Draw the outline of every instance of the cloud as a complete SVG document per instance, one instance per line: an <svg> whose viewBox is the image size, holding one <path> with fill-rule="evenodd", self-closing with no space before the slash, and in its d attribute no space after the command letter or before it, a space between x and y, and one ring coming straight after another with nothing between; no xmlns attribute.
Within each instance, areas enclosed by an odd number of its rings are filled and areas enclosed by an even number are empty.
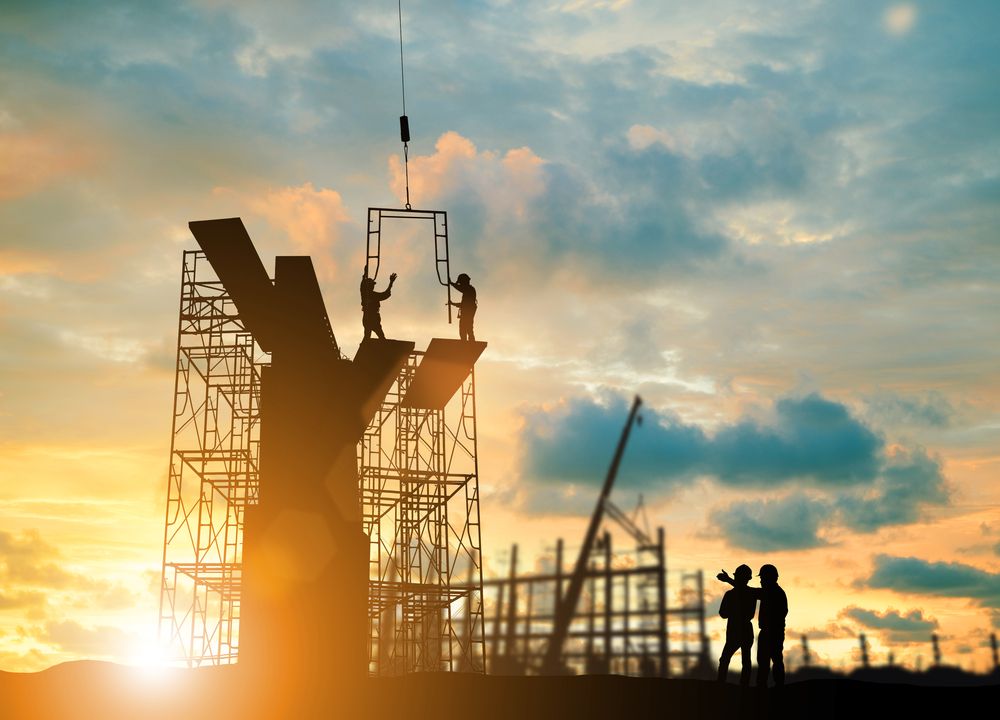
<svg viewBox="0 0 1000 720"><path fill-rule="evenodd" d="M940 462L927 456L921 449L910 452L899 452L891 456L872 492L861 495L851 495L840 498L837 503L842 522L852 530L860 532L871 532L881 527L912 523L921 518L924 506L945 504L951 496L941 469Z"/></svg>
<svg viewBox="0 0 1000 720"><path fill-rule="evenodd" d="M54 589L62 589L79 586L85 579L67 571L54 561L58 556L58 551L42 539L37 530L26 530L18 536L5 531L0 531L0 576L6 585L22 584Z"/></svg>
<svg viewBox="0 0 1000 720"><path fill-rule="evenodd" d="M709 523L731 546L762 552L781 550L806 550L827 544L818 534L829 512L829 503L815 500L799 494L773 500L754 500L734 503L724 508L716 508L709 514Z"/></svg>
<svg viewBox="0 0 1000 720"><path fill-rule="evenodd" d="M40 191L53 181L70 176L81 169L91 158L93 148L88 148L52 132L35 131L7 132L0 126L0 200L8 200Z"/></svg>
<svg viewBox="0 0 1000 720"><path fill-rule="evenodd" d="M817 485L840 486L871 482L877 474L883 441L876 433L851 415L846 406L813 393L803 398L784 398L775 403L775 423L770 427L746 420L722 428L716 435L712 444L710 461L718 477L733 484L766 484L797 478L813 480Z"/></svg>
<svg viewBox="0 0 1000 720"><path fill-rule="evenodd" d="M814 627L798 630L790 630L787 635L805 635L810 640L844 639L856 637L856 633L850 628L844 625L833 622L829 622L825 627Z"/></svg>
<svg viewBox="0 0 1000 720"><path fill-rule="evenodd" d="M920 449L896 448L887 453L881 436L850 413L846 406L816 394L777 400L767 421L745 418L720 426L713 435L678 419L644 407L645 425L633 429L621 467L619 484L649 492L669 492L684 482L702 476L726 487L790 490L779 497L736 501L709 511L709 534L722 537L732 546L761 551L800 550L824 546L826 533L837 528L869 534L885 527L921 521L928 506L947 504L951 495L939 461ZM577 513L580 488L600 483L628 411L622 398L608 394L599 400L577 397L550 407L521 410L521 475L527 480L519 497L523 506L537 513Z"/></svg>
<svg viewBox="0 0 1000 720"><path fill-rule="evenodd" d="M58 549L46 542L37 530L29 529L17 535L0 530L0 585L5 591L0 593L0 609L19 609L34 610L45 607L52 593L83 593L88 606L118 610L135 605L136 597L131 591L119 584L73 572L63 567Z"/></svg>
<svg viewBox="0 0 1000 720"><path fill-rule="evenodd" d="M49 622L34 632L34 637L38 640L53 646L64 652L86 657L127 657L133 654L137 643L137 636L114 626L85 627L72 619L55 622Z"/></svg>
<svg viewBox="0 0 1000 720"><path fill-rule="evenodd" d="M955 415L955 409L943 395L935 391L931 391L924 397L910 397L884 392L866 398L867 414L882 423L897 426L910 426L938 428L945 428L951 425Z"/></svg>
<svg viewBox="0 0 1000 720"><path fill-rule="evenodd" d="M250 213L264 219L287 239L290 254L311 256L319 278L326 281L340 280L338 261L343 255L342 244L345 234L356 229L339 192L329 188L315 188L311 181L298 186L276 187L257 192L245 192L225 187L214 188L215 197L234 199Z"/></svg>
<svg viewBox="0 0 1000 720"><path fill-rule="evenodd" d="M861 533L872 533L884 527L914 523L923 518L927 506L947 504L950 496L939 462L929 457L921 449L909 452L900 450L886 458L878 476L868 488L845 488L822 498L795 492L775 500L736 501L728 506L711 510L710 520L714 533L724 538L731 546L757 550L799 550L823 545L822 532L842 528Z"/></svg>
<svg viewBox="0 0 1000 720"><path fill-rule="evenodd" d="M16 609L35 609L44 607L46 603L46 597L44 593L33 591L16 591L12 593L0 592L0 611Z"/></svg>
<svg viewBox="0 0 1000 720"><path fill-rule="evenodd" d="M889 609L882 613L872 610L864 609L854 605L843 610L840 615L856 622L864 628L881 631L889 642L897 643L910 642L926 642L927 638L939 627L939 623L936 619L924 616L923 611L915 608L904 615L897 609Z"/></svg>
<svg viewBox="0 0 1000 720"><path fill-rule="evenodd" d="M799 398L784 398L775 403L772 421L766 423L747 418L720 427L712 437L699 427L644 407L645 424L633 432L621 471L638 477L643 486L660 489L698 475L710 476L722 484L738 487L778 487L797 479L821 487L840 487L871 483L879 472L883 442L879 435L853 416L844 405L814 394ZM607 398L603 404L587 398L576 398L549 409L537 408L522 411L523 474L527 479L543 483L569 480L597 482L601 477L593 471L608 462L628 411L623 398Z"/></svg>
<svg viewBox="0 0 1000 720"><path fill-rule="evenodd" d="M884 554L875 555L873 571L870 576L859 584L876 589L888 589L898 592L944 597L968 598L985 607L1000 608L1000 573L992 573L963 563L945 562L931 562L914 557L901 557Z"/></svg>
<svg viewBox="0 0 1000 720"><path fill-rule="evenodd" d="M618 284L637 274L649 278L653 272L676 273L723 256L726 244L715 234L702 232L691 212L675 200L677 183L696 182L682 166L686 161L659 148L637 153L620 142L603 153L603 171L596 177L575 163L550 161L529 147L516 147L505 151L479 150L471 140L452 130L438 137L433 154L411 156L409 163L411 198L416 207L449 207L450 225L475 242L475 270L482 273L488 266L490 273L517 287L531 287L551 274L582 275L601 284ZM403 162L394 154L389 159L391 186L399 201L405 200Z"/></svg>
<svg viewBox="0 0 1000 720"><path fill-rule="evenodd" d="M588 398L574 398L549 409L539 408L526 409L520 414L523 422L520 436L523 455L522 472L527 479L540 484L570 482L600 484L628 415L628 407L622 398L614 396L606 398L607 404L600 404ZM644 418L642 426L633 428L620 470L621 476L651 487L663 482L690 475L702 465L708 439L697 426L688 426L673 418L660 416L654 411L644 408L640 411Z"/></svg>

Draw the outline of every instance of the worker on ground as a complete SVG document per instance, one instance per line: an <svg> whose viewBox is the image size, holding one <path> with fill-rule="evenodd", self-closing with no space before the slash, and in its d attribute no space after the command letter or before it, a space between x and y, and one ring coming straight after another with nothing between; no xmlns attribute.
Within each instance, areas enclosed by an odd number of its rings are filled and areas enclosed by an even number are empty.
<svg viewBox="0 0 1000 720"><path fill-rule="evenodd" d="M785 621L788 611L787 596L777 582L779 576L776 567L770 564L761 565L759 576L761 584L760 588L747 587L761 601L758 616L757 660L758 668L756 685L760 688L766 688L772 668L776 688L784 685L783 645L785 628ZM716 576L721 581L736 585L724 570Z"/></svg>
<svg viewBox="0 0 1000 720"><path fill-rule="evenodd" d="M720 657L717 678L719 682L726 682L730 661L737 649L741 651L742 669L740 679L740 685L749 686L751 677L751 649L754 641L753 620L756 608L758 590L749 588L748 584L752 576L752 569L744 564L735 569L734 587L723 596L719 611L720 616L727 619L726 636L725 644Z"/></svg>
<svg viewBox="0 0 1000 720"><path fill-rule="evenodd" d="M373 332L380 339L386 339L381 325L380 308L380 303L390 297L393 285L397 277L396 273L391 273L389 284L385 291L379 292L375 291L375 280L368 276L368 269L366 264L360 286L360 293L363 316L364 340L368 340Z"/></svg>
<svg viewBox="0 0 1000 720"><path fill-rule="evenodd" d="M463 295L460 303L449 301L449 304L459 308L459 332L461 340L475 341L473 325L477 307L477 297L475 288L470 283L470 277L463 272L451 285Z"/></svg>

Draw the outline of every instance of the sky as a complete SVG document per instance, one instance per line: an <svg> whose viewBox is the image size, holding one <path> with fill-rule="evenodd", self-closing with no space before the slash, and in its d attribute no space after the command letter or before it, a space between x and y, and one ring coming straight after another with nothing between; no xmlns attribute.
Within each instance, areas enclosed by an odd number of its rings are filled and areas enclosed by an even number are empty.
<svg viewBox="0 0 1000 720"><path fill-rule="evenodd" d="M710 614L725 587L710 577L720 568L774 563L789 598L788 636L808 633L816 659L840 667L857 662L857 633L867 633L874 662L930 663L929 634L939 634L945 662L986 670L990 632L1000 632L1000 239L1000 6L993 1L757 0L617 0L404 2L403 13L412 205L449 212L452 267L469 274L480 298L475 333L490 344L477 369L483 528L487 572L502 572L510 543L519 542L522 569L538 562L557 537L581 538L633 394L643 396L645 423L633 433L612 499L627 510L643 497L651 525L666 527L670 567L706 570ZM397 4L245 0L68 3L10 0L0 5L0 669L27 671L82 657L134 662L155 643L181 252L195 247L187 221L240 215L268 267L281 254L312 255L337 339L350 355L362 337L357 295L367 206L400 206L404 189L397 119L401 112ZM451 336L433 280L432 250L400 231L396 245L388 232L382 264L401 276L382 319L389 337Z"/></svg>

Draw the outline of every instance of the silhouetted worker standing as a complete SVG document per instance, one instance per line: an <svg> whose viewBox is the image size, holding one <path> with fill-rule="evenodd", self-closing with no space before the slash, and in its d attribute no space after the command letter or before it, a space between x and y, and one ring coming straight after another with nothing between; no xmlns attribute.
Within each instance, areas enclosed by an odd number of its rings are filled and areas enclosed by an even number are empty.
<svg viewBox="0 0 1000 720"><path fill-rule="evenodd" d="M759 591L748 587L748 583L752 576L752 569L744 563L735 570L734 588L726 593L723 597L719 612L720 616L727 619L726 640L719 662L718 682L726 682L730 661L737 648L741 651L742 669L740 679L740 684L747 687L750 683L751 673L751 650L754 639L754 634L752 622L756 609L756 597Z"/></svg>
<svg viewBox="0 0 1000 720"><path fill-rule="evenodd" d="M475 341L473 324L477 306L477 296L475 288L470 283L470 277L463 272L451 285L463 295L460 303L450 302L451 305L459 308L459 332L461 340Z"/></svg>
<svg viewBox="0 0 1000 720"><path fill-rule="evenodd" d="M768 682L769 666L773 665L774 682L778 688L784 685L783 647L785 628L785 621L788 611L787 597L784 591L778 584L778 571L774 565L766 564L760 567L759 575L761 584L760 596L761 602L758 623L759 628L757 656L758 669L757 680L757 687L766 687Z"/></svg>
<svg viewBox="0 0 1000 720"><path fill-rule="evenodd" d="M375 292L375 280L368 276L368 269L366 264L360 286L361 303L363 314L364 340L369 339L373 331L379 339L386 339L381 325L380 308L380 303L390 297L393 285L397 277L396 273L391 273L389 284L384 292Z"/></svg>

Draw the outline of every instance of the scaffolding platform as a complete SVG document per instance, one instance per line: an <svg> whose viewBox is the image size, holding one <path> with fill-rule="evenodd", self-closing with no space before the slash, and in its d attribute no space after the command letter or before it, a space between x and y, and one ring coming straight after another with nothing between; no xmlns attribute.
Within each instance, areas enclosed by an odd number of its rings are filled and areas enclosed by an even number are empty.
<svg viewBox="0 0 1000 720"><path fill-rule="evenodd" d="M410 408L443 409L465 381L476 362L487 346L487 342L433 338L427 348L403 400L402 406Z"/></svg>
<svg viewBox="0 0 1000 720"><path fill-rule="evenodd" d="M414 342L394 340L366 339L360 345L353 360L357 381L356 388L363 388L369 395L362 407L362 417L367 420L372 417L380 406L387 392L395 381L401 369L408 359L415 346Z"/></svg>

